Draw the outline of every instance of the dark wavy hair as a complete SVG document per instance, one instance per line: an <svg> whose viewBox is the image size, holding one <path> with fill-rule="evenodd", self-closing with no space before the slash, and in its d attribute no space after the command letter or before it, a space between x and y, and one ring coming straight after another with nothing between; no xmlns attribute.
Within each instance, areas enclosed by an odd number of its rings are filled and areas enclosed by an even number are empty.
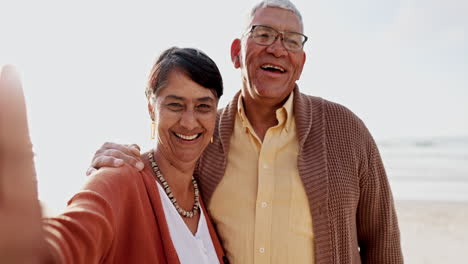
<svg viewBox="0 0 468 264"><path fill-rule="evenodd" d="M164 51L157 59L151 70L145 93L148 99L153 95L157 96L158 92L161 88L164 88L167 83L169 75L172 71L178 70L187 75L191 80L204 87L211 90L218 99L223 95L223 84L220 72L217 66L213 60L200 50L189 48L183 48L173 47Z"/></svg>

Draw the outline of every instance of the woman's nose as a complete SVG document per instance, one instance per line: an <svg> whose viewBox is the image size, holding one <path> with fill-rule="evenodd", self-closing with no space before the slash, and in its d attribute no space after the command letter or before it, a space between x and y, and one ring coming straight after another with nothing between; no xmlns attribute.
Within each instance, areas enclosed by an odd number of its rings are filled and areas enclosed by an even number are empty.
<svg viewBox="0 0 468 264"><path fill-rule="evenodd" d="M193 110L188 110L183 112L180 122L180 125L187 129L187 130L191 130L195 129L198 125L198 123L197 119Z"/></svg>

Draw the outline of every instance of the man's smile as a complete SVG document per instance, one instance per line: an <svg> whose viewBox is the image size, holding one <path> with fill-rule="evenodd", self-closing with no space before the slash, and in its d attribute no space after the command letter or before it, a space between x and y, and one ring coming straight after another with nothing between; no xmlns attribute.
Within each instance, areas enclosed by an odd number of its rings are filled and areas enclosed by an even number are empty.
<svg viewBox="0 0 468 264"><path fill-rule="evenodd" d="M269 71L284 73L287 71L282 67L277 65L269 64L263 64L261 67L261 69L268 71Z"/></svg>

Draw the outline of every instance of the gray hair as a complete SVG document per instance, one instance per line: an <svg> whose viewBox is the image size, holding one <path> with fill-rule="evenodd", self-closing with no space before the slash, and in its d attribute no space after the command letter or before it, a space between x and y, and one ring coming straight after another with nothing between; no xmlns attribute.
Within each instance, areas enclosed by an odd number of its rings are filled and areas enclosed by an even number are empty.
<svg viewBox="0 0 468 264"><path fill-rule="evenodd" d="M262 0L262 1L256 4L251 10L248 17L249 22L251 21L255 14L258 9L268 7L275 7L291 11L298 17L302 30L304 29L303 24L302 16L298 9L296 7L291 1L287 0Z"/></svg>

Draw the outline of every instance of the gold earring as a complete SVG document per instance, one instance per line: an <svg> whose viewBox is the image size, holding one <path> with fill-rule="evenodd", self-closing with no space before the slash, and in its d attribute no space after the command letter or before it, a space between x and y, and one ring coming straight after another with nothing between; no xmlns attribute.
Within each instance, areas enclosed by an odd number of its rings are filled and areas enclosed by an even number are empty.
<svg viewBox="0 0 468 264"><path fill-rule="evenodd" d="M211 143L213 143L213 137L211 137L210 142Z"/></svg>
<svg viewBox="0 0 468 264"><path fill-rule="evenodd" d="M150 137L151 139L155 139L156 123L155 121L152 121L151 126L151 133Z"/></svg>

